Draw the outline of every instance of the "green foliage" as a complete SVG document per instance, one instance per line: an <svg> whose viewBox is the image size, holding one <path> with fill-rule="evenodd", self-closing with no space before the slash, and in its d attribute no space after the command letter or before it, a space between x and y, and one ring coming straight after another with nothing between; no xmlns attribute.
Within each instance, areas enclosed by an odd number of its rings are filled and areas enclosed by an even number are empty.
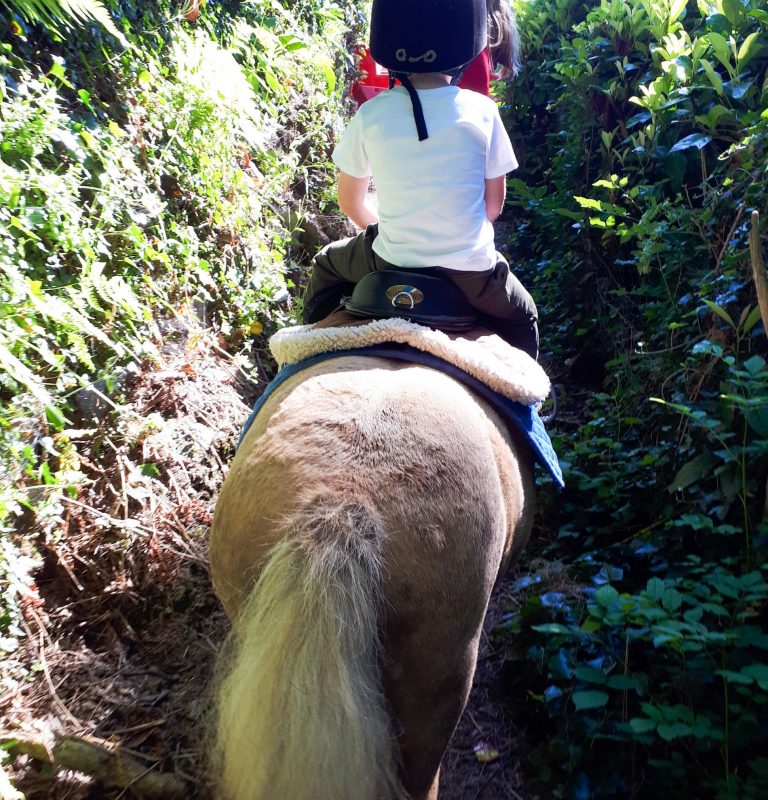
<svg viewBox="0 0 768 800"><path fill-rule="evenodd" d="M536 665L534 676L526 673L531 709L531 727L551 726L556 733L532 751L530 760L538 772L533 779L547 797L657 797L661 795L700 797L762 797L768 780L765 761L766 729L763 723L768 702L768 636L759 624L758 610L768 599L765 570L739 573L730 565L714 565L691 555L679 566L686 577L649 578L644 586L620 592L610 583L625 580L624 568L596 562L586 554L575 568L592 583L574 596L552 591L529 596L519 612L509 616L503 630L515 636L513 654Z"/></svg>
<svg viewBox="0 0 768 800"><path fill-rule="evenodd" d="M0 0L0 5L4 6L13 14L30 23L39 23L46 27L51 34L60 35L61 26L83 25L91 21L97 22L124 46L128 46L127 41L118 30L104 5L98 0Z"/></svg>
<svg viewBox="0 0 768 800"><path fill-rule="evenodd" d="M507 186L516 224L508 243L524 283L530 287L541 313L543 359L561 386L561 418L552 436L564 463L567 487L558 497L546 492L541 502L548 539L541 554L560 565L568 593L529 580L522 612L511 617L505 637L521 683L532 690L535 746L531 761L541 797L763 797L768 773L764 753L768 714L764 677L765 641L768 445L768 351L751 280L747 225L752 211L768 212L768 177L765 172L768 137L768 14L756 0L536 1L516 4L528 69L507 93L505 110L522 167Z"/></svg>
<svg viewBox="0 0 768 800"><path fill-rule="evenodd" d="M14 593L19 529L54 530L63 516L62 496L75 497L86 481L69 430L95 424L78 403L78 393L100 380L109 383L129 364L156 357L162 344L160 325L176 316L200 316L233 351L249 349L252 334L276 329L294 318L284 299L295 266L285 257L304 194L331 195L330 143L343 100L329 53L340 49L345 32L343 10L313 1L292 6L273 0L247 4L211 3L195 27L180 19L176 3L135 4L128 0L110 4L131 47L116 52L96 27L72 29L60 40L53 25L57 7L106 23L97 3L13 3L16 14L44 26L22 26L16 18L0 23L0 543L8 548L0 558L0 638L10 632L16 610L2 606Z"/></svg>

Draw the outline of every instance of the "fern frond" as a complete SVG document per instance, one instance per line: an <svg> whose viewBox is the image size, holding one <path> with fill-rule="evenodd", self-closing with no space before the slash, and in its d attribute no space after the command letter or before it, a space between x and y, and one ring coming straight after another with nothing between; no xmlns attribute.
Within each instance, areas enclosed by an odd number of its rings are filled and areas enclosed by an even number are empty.
<svg viewBox="0 0 768 800"><path fill-rule="evenodd" d="M69 29L73 25L83 25L92 21L98 23L126 48L131 46L115 25L106 7L98 0L0 0L0 4L30 23L40 23L54 33L60 34L60 24Z"/></svg>

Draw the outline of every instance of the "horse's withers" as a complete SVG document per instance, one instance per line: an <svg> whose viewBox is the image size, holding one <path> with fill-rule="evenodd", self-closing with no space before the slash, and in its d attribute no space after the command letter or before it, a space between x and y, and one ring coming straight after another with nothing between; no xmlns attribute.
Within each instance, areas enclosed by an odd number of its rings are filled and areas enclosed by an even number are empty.
<svg viewBox="0 0 768 800"><path fill-rule="evenodd" d="M395 779L412 798L436 798L439 761L465 704L475 666L479 634L492 587L513 547L522 546L530 529L533 494L530 467L519 458L500 418L458 383L431 369L372 358L343 357L318 364L292 377L268 399L241 445L218 502L211 541L211 565L216 590L237 626L240 645L220 692L219 752L224 796L244 800L377 800L398 796Z"/></svg>

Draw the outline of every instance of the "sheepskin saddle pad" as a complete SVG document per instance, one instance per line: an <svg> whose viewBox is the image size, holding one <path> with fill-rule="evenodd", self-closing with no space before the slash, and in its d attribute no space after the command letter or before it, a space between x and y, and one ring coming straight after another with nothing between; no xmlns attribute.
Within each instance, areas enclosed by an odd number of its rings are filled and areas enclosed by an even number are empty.
<svg viewBox="0 0 768 800"><path fill-rule="evenodd" d="M542 464L558 485L563 485L563 475L549 436L537 411L537 406L549 394L550 382L541 366L527 354L509 345L496 335L479 328L463 334L447 334L398 318L361 321L341 310L318 324L284 328L270 338L270 348L281 369L256 403L241 435L241 441L267 398L280 385L291 376L316 363L331 358L350 355L382 357L424 365L447 374L465 385L491 404L506 421L512 431L530 447L532 457Z"/></svg>
<svg viewBox="0 0 768 800"><path fill-rule="evenodd" d="M550 390L550 382L542 367L528 354L508 344L497 335L483 328L476 328L468 332L450 334L416 324L405 319L395 318L360 321L342 310L318 324L284 328L272 336L269 343L273 355L281 368L322 353L355 350L385 344L403 345L434 356L472 376L493 391L515 402L530 404L544 401Z"/></svg>

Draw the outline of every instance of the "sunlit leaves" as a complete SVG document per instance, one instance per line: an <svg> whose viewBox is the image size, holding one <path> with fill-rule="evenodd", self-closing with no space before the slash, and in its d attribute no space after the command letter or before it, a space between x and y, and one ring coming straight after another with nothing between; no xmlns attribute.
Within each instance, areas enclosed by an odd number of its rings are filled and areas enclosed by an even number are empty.
<svg viewBox="0 0 768 800"><path fill-rule="evenodd" d="M97 22L107 31L124 47L129 47L129 43L115 25L107 10L100 0L0 0L0 5L4 5L12 12L16 13L28 22L38 22L57 34L63 28L70 28L74 25L83 25L89 22Z"/></svg>

